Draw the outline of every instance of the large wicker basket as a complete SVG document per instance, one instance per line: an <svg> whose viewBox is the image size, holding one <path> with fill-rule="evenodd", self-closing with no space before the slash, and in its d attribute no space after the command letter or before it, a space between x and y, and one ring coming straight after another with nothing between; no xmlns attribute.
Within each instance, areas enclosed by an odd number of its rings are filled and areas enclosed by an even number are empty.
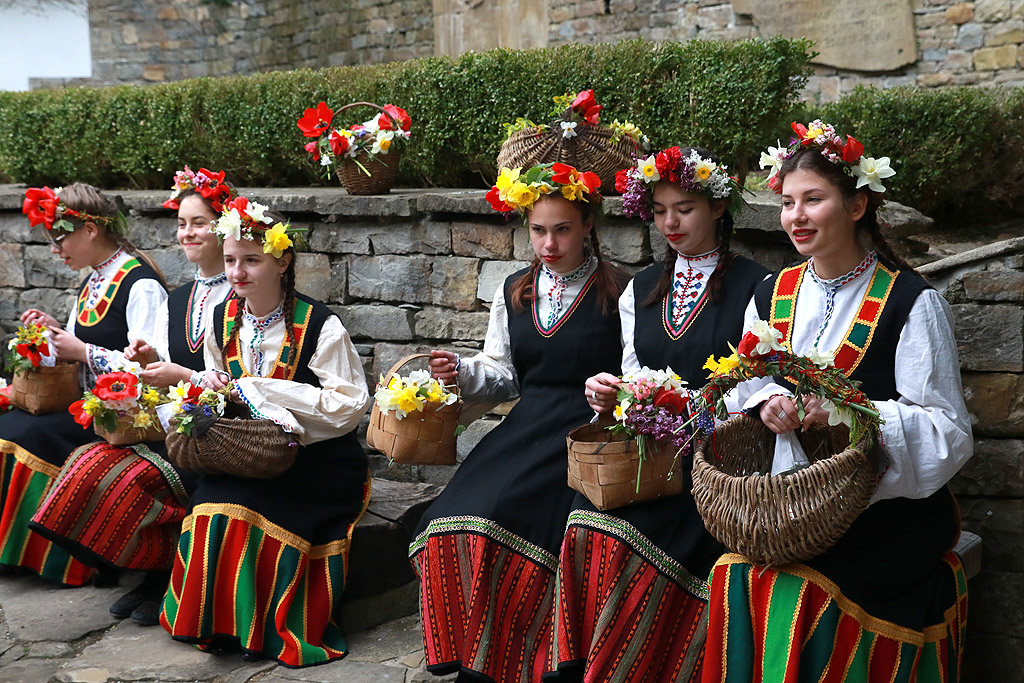
<svg viewBox="0 0 1024 683"><path fill-rule="evenodd" d="M166 436L168 460L178 467L202 474L224 474L248 478L270 479L282 474L293 465L298 449L298 443L271 420L235 419L222 417L215 420L201 435L194 425L192 437L173 430Z"/></svg>
<svg viewBox="0 0 1024 683"><path fill-rule="evenodd" d="M409 414L399 420L393 411L382 412L374 401L367 433L367 445L386 455L392 462L404 464L427 465L455 465L457 455L457 443L456 432L463 405L461 399L450 405L428 402L422 411ZM400 359L385 376L385 382L405 364L419 358L429 358L430 354L413 354Z"/></svg>
<svg viewBox="0 0 1024 683"><path fill-rule="evenodd" d="M16 372L13 377L10 395L11 404L34 415L65 412L72 403L81 398L82 393L78 378L78 362L59 362L54 367L41 367L32 370Z"/></svg>
<svg viewBox="0 0 1024 683"><path fill-rule="evenodd" d="M400 151L397 146L393 146L386 154L379 155L372 161L366 152L360 151L356 156L356 162L348 158L338 163L336 171L340 182L348 193L354 195L372 195L389 193L397 177L400 158ZM391 120L396 131L401 130L398 121L380 106L367 102L357 102L340 107L335 114L352 107L367 106L375 108L386 114Z"/></svg>
<svg viewBox="0 0 1024 683"><path fill-rule="evenodd" d="M140 428L132 427L133 417L126 415L118 417L116 429L109 433L99 422L93 421L93 429L97 436L116 446L125 446L150 441L162 441L166 436L154 416L154 424L147 428Z"/></svg>
<svg viewBox="0 0 1024 683"><path fill-rule="evenodd" d="M709 532L731 550L742 554L758 565L776 567L807 560L820 554L832 546L866 507L877 486L878 456L877 437L866 436L855 446L849 446L849 430L845 427L817 427L796 434L812 465L791 474L770 476L776 435L758 420L745 416L732 418L702 440L695 453L692 472L694 500Z"/></svg>
<svg viewBox="0 0 1024 683"><path fill-rule="evenodd" d="M648 440L648 445L642 464L636 439L606 431L607 421L603 421L574 428L567 436L568 464L568 485L581 493L600 510L608 510L635 503L681 493L684 487L681 458L675 457L675 449L669 445Z"/></svg>
<svg viewBox="0 0 1024 683"><path fill-rule="evenodd" d="M582 171L594 172L601 180L600 192L604 195L614 194L615 177L616 171L633 166L635 156L641 150L633 140L625 136L616 142L612 143L613 130L610 126L580 124L576 129L578 135L565 139L557 125L528 128L514 133L503 143L497 159L498 168L528 168L538 164L557 162L568 164Z"/></svg>

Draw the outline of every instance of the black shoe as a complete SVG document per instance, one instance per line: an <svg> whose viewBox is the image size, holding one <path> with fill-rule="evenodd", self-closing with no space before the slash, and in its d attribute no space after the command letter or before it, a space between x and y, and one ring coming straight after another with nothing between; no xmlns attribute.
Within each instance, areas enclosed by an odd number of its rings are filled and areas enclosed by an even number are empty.
<svg viewBox="0 0 1024 683"><path fill-rule="evenodd" d="M132 611L130 616L133 621L141 626L151 626L159 624L159 617L162 605L163 592L160 595L147 598Z"/></svg>
<svg viewBox="0 0 1024 683"><path fill-rule="evenodd" d="M119 572L108 568L99 568L93 576L92 585L97 588L111 588L119 586ZM129 612L123 616L128 616Z"/></svg>
<svg viewBox="0 0 1024 683"><path fill-rule="evenodd" d="M114 617L122 619L134 616L134 612L147 601L155 600L157 604L157 614L159 614L160 605L169 581L169 575L164 572L149 573L138 586L123 596L111 606L109 611Z"/></svg>
<svg viewBox="0 0 1024 683"><path fill-rule="evenodd" d="M252 662L261 661L263 658L262 654L259 652L247 650L243 649L241 653L241 660L248 662Z"/></svg>

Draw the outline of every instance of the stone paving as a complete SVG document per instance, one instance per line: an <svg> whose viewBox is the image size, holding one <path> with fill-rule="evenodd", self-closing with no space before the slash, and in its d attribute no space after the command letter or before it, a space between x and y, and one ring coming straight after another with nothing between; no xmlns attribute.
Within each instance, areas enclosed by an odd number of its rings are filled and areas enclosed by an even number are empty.
<svg viewBox="0 0 1024 683"><path fill-rule="evenodd" d="M119 588L62 588L32 576L0 577L0 683L292 683L416 683L453 681L454 677L435 678L423 670L422 636L418 616L407 616L349 636L350 654L343 660L311 668L289 669L272 662L245 663L238 655L213 656L171 639L161 626L141 627L129 620L119 621L110 615L107 608L142 577L136 574L123 577Z"/></svg>

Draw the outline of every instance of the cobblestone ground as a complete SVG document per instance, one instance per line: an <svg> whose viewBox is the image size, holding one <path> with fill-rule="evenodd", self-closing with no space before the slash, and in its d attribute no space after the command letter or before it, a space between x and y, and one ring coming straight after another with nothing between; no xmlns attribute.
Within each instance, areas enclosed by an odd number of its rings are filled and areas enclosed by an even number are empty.
<svg viewBox="0 0 1024 683"><path fill-rule="evenodd" d="M270 662L244 663L238 655L217 657L172 640L160 626L140 627L130 620L118 621L108 614L108 607L138 581L141 575L123 576L120 588L60 588L34 577L0 577L0 683L287 683L291 682L348 683L417 683L453 681L454 677L435 678L423 670L422 638L418 616L405 617L363 632L349 635L350 654L341 661L303 669L289 669Z"/></svg>

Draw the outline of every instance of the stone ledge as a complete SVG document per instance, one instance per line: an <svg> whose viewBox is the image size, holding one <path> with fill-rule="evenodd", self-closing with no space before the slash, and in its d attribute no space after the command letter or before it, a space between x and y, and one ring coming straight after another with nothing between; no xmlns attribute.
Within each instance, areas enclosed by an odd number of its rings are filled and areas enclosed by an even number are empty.
<svg viewBox="0 0 1024 683"><path fill-rule="evenodd" d="M962 531L960 537L959 541L953 551L959 556L962 563L966 577L970 579L980 573L982 565L982 539L977 535L967 531Z"/></svg>

